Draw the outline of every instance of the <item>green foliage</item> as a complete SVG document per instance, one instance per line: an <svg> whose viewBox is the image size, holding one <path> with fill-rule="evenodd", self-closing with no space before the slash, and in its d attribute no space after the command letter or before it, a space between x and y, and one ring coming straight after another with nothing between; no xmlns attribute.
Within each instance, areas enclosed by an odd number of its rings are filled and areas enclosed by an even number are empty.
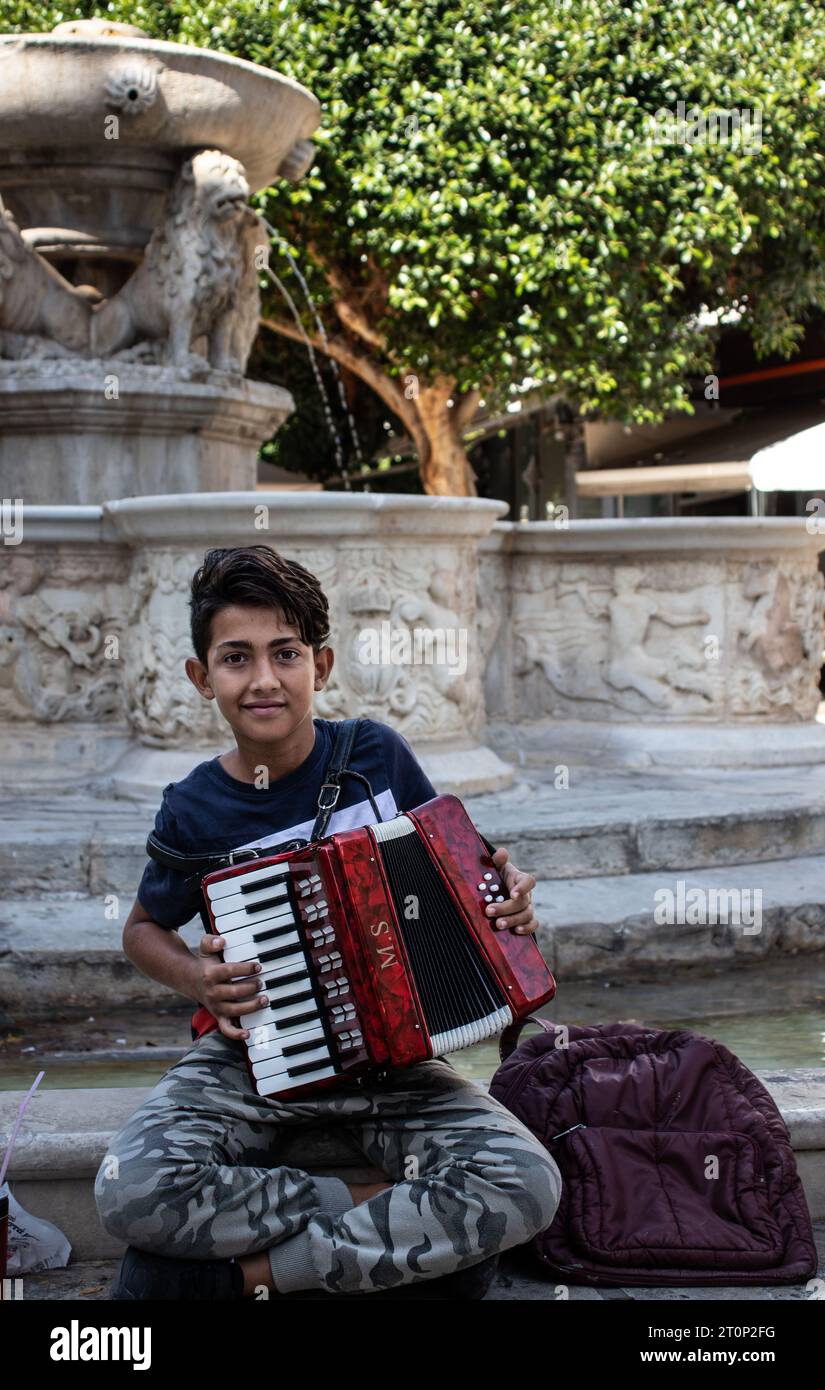
<svg viewBox="0 0 825 1390"><path fill-rule="evenodd" d="M821 195L825 138L825 14L819 4L797 0L510 0L491 7L487 0L242 0L196 3L114 0L109 5L0 3L3 29L49 29L63 18L103 15L138 24L155 36L227 52L276 68L312 89L323 105L317 160L302 184L271 188L257 201L297 254L320 304L330 300L321 262L334 266L393 346L393 373L454 373L462 386L482 383L491 406L504 400L509 384L531 376L589 409L623 420L656 420L668 409L688 409L686 377L713 369L713 335L697 330L690 317L702 306L739 309L760 353L792 354L811 308L825 309L825 203ZM762 112L762 147L748 151L733 139L692 144L660 143L649 136L649 118L680 101L706 110ZM285 260L273 250L272 267L287 275ZM283 311L270 288L267 312Z"/></svg>

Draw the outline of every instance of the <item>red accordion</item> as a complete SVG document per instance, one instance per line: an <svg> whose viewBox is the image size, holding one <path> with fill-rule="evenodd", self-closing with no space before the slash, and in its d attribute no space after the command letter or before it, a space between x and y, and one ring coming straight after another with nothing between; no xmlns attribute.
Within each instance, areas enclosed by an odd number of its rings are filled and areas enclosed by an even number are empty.
<svg viewBox="0 0 825 1390"><path fill-rule="evenodd" d="M387 1067L408 1065L489 1039L554 996L556 986L532 936L494 927L485 912L488 903L506 896L487 850L459 798L445 794L391 820L330 835L305 847L212 872L201 881L213 931L225 938L224 961L261 963L257 979L270 1004L241 1016L240 1025L248 1029L247 1061L258 1095L288 1099Z"/></svg>

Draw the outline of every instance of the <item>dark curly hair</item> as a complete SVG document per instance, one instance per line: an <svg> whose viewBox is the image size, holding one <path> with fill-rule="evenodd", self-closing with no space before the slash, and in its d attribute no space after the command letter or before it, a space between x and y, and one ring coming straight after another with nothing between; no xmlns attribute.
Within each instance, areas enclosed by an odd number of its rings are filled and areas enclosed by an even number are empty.
<svg viewBox="0 0 825 1390"><path fill-rule="evenodd" d="M206 667L213 618L221 609L236 604L278 608L287 622L297 626L302 641L318 650L329 638L328 601L317 578L300 564L281 556L266 544L252 546L209 550L192 578L190 604L191 637L193 649L199 661Z"/></svg>

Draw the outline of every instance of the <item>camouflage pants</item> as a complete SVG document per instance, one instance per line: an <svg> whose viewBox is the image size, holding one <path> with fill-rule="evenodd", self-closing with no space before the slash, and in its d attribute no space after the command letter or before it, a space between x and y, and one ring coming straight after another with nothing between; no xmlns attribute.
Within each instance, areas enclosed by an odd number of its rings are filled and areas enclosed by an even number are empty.
<svg viewBox="0 0 825 1390"><path fill-rule="evenodd" d="M95 1193L99 1215L108 1232L141 1250L185 1258L237 1257L266 1249L276 1289L282 1292L312 1288L334 1293L369 1292L420 1281L467 1267L529 1239L550 1224L559 1202L562 1181L556 1163L525 1126L480 1087L464 1079L442 1058L389 1072L377 1085L342 1085L287 1104L256 1095L248 1074L242 1045L215 1032L199 1040L164 1076L113 1139L96 1178ZM286 1126L342 1127L374 1167L381 1169L394 1186L355 1206L342 1179L314 1176L296 1167L279 1166L274 1152Z"/></svg>

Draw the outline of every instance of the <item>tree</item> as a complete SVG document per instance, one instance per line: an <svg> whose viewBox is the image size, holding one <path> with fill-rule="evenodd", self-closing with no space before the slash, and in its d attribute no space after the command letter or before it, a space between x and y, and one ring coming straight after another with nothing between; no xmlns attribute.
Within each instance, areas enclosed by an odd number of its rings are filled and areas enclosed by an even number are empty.
<svg viewBox="0 0 825 1390"><path fill-rule="evenodd" d="M316 162L302 183L266 189L257 202L301 265L325 327L324 339L307 310L301 318L315 345L369 385L409 432L427 492L471 494L475 485L462 437L480 403L501 410L515 385L529 377L568 399L575 410L628 422L656 422L672 411L692 411L686 379L713 371L714 334L696 326L699 310L734 312L753 337L757 354L793 354L811 307L825 308L825 206L820 194L825 146L825 15L819 5L799 0L511 0L491 8L484 0L252 0L157 3L113 0L107 5L73 4L43 15L41 6L4 4L8 28L49 28L60 19L100 14L138 24L157 36L221 50L279 69L312 89L324 107ZM300 341L300 332L270 285L262 318L268 330ZM270 262L282 278L290 273L279 241ZM687 109L687 126L678 126L679 102Z"/></svg>

